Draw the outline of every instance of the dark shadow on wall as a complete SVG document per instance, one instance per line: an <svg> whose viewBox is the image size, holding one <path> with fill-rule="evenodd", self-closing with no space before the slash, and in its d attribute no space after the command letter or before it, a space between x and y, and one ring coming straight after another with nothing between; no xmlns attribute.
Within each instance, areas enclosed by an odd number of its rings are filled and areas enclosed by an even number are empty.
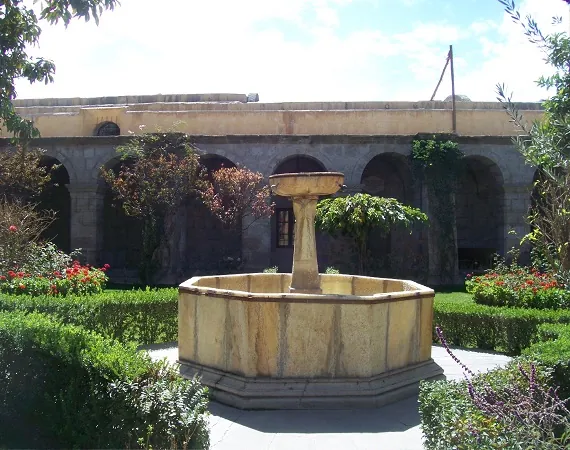
<svg viewBox="0 0 570 450"><path fill-rule="evenodd" d="M69 173L65 167L60 161L55 158L47 156L43 156L40 161L40 165L49 169L52 173L51 182L38 198L38 209L43 211L50 210L56 213L54 222L42 233L42 237L46 240L51 241L61 250L67 253L71 252L71 198L67 186L70 182Z"/></svg>

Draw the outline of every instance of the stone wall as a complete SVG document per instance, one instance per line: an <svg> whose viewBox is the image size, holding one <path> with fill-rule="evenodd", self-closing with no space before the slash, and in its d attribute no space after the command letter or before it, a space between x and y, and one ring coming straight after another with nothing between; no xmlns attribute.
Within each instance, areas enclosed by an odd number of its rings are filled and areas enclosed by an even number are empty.
<svg viewBox="0 0 570 450"><path fill-rule="evenodd" d="M427 206L420 190L412 185L406 165L413 136L195 136L195 143L204 157L218 156L260 172L266 177L278 170L279 165L299 156L311 158L326 170L344 172L348 192L361 192L363 187L392 195L425 210ZM524 217L529 205L534 169L526 165L511 143L510 137L459 137L457 141L471 162L476 182L467 178L459 194L458 243L459 248L487 248L492 245L502 251L509 249L517 239L507 233L513 228L521 237L527 230ZM70 248L81 248L88 261L97 264L113 261L125 268L137 262L136 249L132 250L136 229L119 220L111 212L99 174L99 167L116 163L115 147L128 137L83 137L43 138L34 142L65 167L69 175L70 215ZM189 208L179 218L179 234L171 237L174 243L173 270L167 277L169 282L177 282L205 266L215 269L215 262L239 252L239 239L212 224L206 225L204 214ZM427 247L425 230L416 230L411 236L406 232L396 232L386 241L377 240L374 247L377 253L390 250L402 257L395 275L413 274L411 268L426 265ZM250 270L260 270L271 265L277 251L272 236L271 219L256 221L242 236L243 254ZM322 267L349 258L346 243L335 249L327 237L321 239ZM473 221L487 227L491 234L473 234ZM492 235L494 240L488 243L483 241ZM117 275L127 278L127 271ZM471 216L460 216L467 210ZM398 168L386 171L387 166ZM6 138L0 145L7 146ZM122 238L131 239L131 245ZM494 187L489 191L491 181Z"/></svg>
<svg viewBox="0 0 570 450"><path fill-rule="evenodd" d="M247 103L245 95L227 94L209 94L201 97L188 95L172 96L112 97L86 99L48 99L15 101L16 111L26 118L32 119L43 137L95 136L101 123L112 122L117 124L122 135L154 131L159 127L164 130L172 128L175 123L178 131L199 135L305 135L309 136L344 135L414 135L418 133L452 133L452 102L300 102L278 103ZM501 104L494 102L458 102L456 106L457 134L467 136L513 136L520 132L510 121ZM522 103L516 105L529 123L542 115L540 103Z"/></svg>

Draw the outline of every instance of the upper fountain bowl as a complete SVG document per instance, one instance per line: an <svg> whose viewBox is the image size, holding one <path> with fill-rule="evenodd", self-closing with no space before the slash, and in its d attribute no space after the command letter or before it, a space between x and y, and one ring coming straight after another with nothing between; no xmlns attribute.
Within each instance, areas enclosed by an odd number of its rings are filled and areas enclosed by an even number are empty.
<svg viewBox="0 0 570 450"><path fill-rule="evenodd" d="M335 194L342 187L344 180L344 175L339 172L303 172L301 173L288 173L269 176L272 192L280 196L290 197L307 196L323 196Z"/></svg>

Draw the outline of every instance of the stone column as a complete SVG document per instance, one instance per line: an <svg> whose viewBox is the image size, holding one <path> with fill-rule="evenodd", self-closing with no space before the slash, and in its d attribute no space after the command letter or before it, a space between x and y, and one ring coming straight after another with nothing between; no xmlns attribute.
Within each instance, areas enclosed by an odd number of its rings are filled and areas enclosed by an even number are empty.
<svg viewBox="0 0 570 450"><path fill-rule="evenodd" d="M102 227L103 217L103 201L104 195L98 191L97 184L81 183L73 183L68 186L71 199L71 249L81 249L82 258L86 263L95 264L100 264L99 258L102 247L102 243L103 231Z"/></svg>
<svg viewBox="0 0 570 450"><path fill-rule="evenodd" d="M510 184L504 186L504 224L503 228L504 244L504 253L508 252L511 248L519 246L520 241L530 230L527 220L531 201L532 186L521 184ZM522 249L521 254L528 252L528 249ZM528 257L528 255L520 255L524 257Z"/></svg>
<svg viewBox="0 0 570 450"><path fill-rule="evenodd" d="M295 236L293 262L292 279L290 288L290 292L305 293L321 293L318 269L317 258L315 234L315 225L316 205L318 200L318 196L305 196L292 198L295 218Z"/></svg>
<svg viewBox="0 0 570 450"><path fill-rule="evenodd" d="M255 272L260 272L264 269L270 266L271 240L271 222L270 218L263 218L255 221L248 226L242 233L242 253L244 260L244 265L247 270Z"/></svg>
<svg viewBox="0 0 570 450"><path fill-rule="evenodd" d="M424 185L422 196L423 205L421 209L428 214L429 221L428 232L428 285L449 285L459 283L461 280L459 276L457 250L457 231L455 219L455 195L450 192L447 198L437 198L434 192ZM444 201L451 202L452 208L452 212L451 216L439 218L435 212L438 207L437 202ZM442 219L452 222L448 224L440 223ZM450 232L443 229L446 224Z"/></svg>

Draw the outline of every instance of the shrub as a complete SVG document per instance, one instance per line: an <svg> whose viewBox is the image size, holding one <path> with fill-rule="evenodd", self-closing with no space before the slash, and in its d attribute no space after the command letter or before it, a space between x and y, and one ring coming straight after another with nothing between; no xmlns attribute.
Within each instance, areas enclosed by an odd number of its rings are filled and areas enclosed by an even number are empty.
<svg viewBox="0 0 570 450"><path fill-rule="evenodd" d="M263 270L263 273L278 273L279 269L278 266L271 266L273 267L268 267Z"/></svg>
<svg viewBox="0 0 570 450"><path fill-rule="evenodd" d="M537 364L520 359L513 362L504 369L499 369L485 374L475 375L455 357L440 334L442 342L452 357L473 378L458 382L448 382L422 383L420 387L420 412L426 449L519 448L563 449L570 445L570 413L567 408L566 401L560 399L555 389L551 389L552 380L548 366L542 360Z"/></svg>
<svg viewBox="0 0 570 450"><path fill-rule="evenodd" d="M173 288L163 289L153 289L147 288L146 290L118 291L108 291L92 296L84 297L72 295L65 297L43 295L35 297L27 295L16 296L0 295L0 310L11 311L15 310L31 312L35 311L57 316L62 322L79 325L107 336L125 342L133 342L140 345L176 341L178 336L178 304L177 289Z"/></svg>
<svg viewBox="0 0 570 450"><path fill-rule="evenodd" d="M504 306L543 309L561 309L570 307L570 291L565 290L557 281L553 275L545 273L541 273L536 270L515 267L514 270L502 272L498 271L490 271L483 275L472 277L466 281L467 292L473 294L473 298L476 303L492 306Z"/></svg>
<svg viewBox="0 0 570 450"><path fill-rule="evenodd" d="M453 345L501 351L511 355L519 355L523 348L527 348L535 340L539 325L546 323L570 323L570 310L543 310L503 307L494 307L468 302L458 302L453 299L446 299L436 298L434 305L434 324L438 325L445 330L448 341ZM438 340L434 333L434 341Z"/></svg>
<svg viewBox="0 0 570 450"><path fill-rule="evenodd" d="M340 271L337 269L331 266L325 269L325 274L340 274Z"/></svg>
<svg viewBox="0 0 570 450"><path fill-rule="evenodd" d="M36 275L20 271L9 270L6 275L0 275L0 293L19 295L25 294L34 296L43 295L50 295L54 296L58 295L65 296L69 294L80 295L88 295L102 292L108 279L105 272L109 266L107 265L100 269L88 266L82 266L78 261L74 261L73 266L61 271L56 270L50 273L43 275Z"/></svg>
<svg viewBox="0 0 570 450"><path fill-rule="evenodd" d="M163 363L152 362L146 353L138 352L133 345L124 345L80 327L66 324L38 313L2 312L0 316L0 358L3 364L0 368L0 400L3 412L32 420L53 432L64 447L83 448L207 448L208 442L206 415L206 390L196 380L180 380L173 368Z"/></svg>
<svg viewBox="0 0 570 450"><path fill-rule="evenodd" d="M22 203L16 200L12 202L8 201L5 197L0 197L0 275L5 275L5 272L23 266L34 259L34 255L31 255L29 251L34 248L33 245L39 242L42 234L53 221L55 217L54 213L46 212L41 213L36 210L35 205Z"/></svg>
<svg viewBox="0 0 570 450"><path fill-rule="evenodd" d="M560 395L565 398L570 398L570 326L563 324L543 324L538 327L536 342L523 351L523 356L528 359L540 362L541 365L551 368L553 380L560 388Z"/></svg>

